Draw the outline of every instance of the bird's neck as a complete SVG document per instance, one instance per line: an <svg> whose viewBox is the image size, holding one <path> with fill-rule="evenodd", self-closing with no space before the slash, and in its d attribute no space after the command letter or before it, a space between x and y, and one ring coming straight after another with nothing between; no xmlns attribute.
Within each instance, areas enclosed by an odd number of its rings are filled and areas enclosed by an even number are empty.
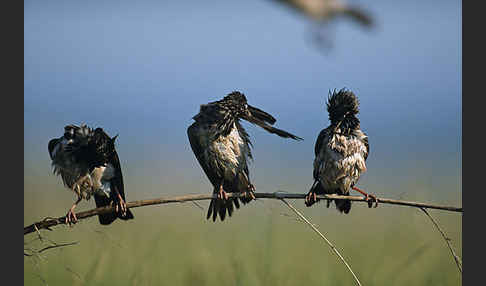
<svg viewBox="0 0 486 286"><path fill-rule="evenodd" d="M356 130L360 129L360 122L358 118L354 116L350 116L338 121L331 122L331 126L335 133L336 132L349 134Z"/></svg>

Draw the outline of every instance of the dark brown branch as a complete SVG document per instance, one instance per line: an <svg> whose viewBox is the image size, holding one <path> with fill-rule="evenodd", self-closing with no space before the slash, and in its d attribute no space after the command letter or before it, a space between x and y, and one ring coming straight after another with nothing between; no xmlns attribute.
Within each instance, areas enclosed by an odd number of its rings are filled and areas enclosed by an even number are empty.
<svg viewBox="0 0 486 286"><path fill-rule="evenodd" d="M154 205L172 203L179 203L189 201L193 201L208 200L216 197L216 195L208 194L197 194L193 195L187 195L144 200L135 201L127 203L127 208L133 208ZM378 201L382 204L389 204L442 210L458 212L463 212L462 207L445 206L416 202L388 199L382 198L378 198ZM65 216L55 218L45 218L44 220L35 223L24 228L24 235L34 232L36 229L46 229L51 230L50 227L65 223ZM304 199L306 194L295 194L279 192L274 193L255 193L255 198L280 199ZM100 214L109 213L115 211L114 207L108 206L93 209L77 213L76 215L79 220ZM331 199L335 200L346 199L359 202L366 202L365 198L361 196L320 195L316 198L323 199ZM229 193L228 197L238 197L243 194Z"/></svg>

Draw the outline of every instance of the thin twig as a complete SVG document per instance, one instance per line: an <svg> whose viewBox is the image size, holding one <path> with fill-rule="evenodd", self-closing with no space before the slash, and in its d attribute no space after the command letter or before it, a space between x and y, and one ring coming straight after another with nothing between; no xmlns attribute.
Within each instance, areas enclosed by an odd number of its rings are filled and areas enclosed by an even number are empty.
<svg viewBox="0 0 486 286"><path fill-rule="evenodd" d="M73 274L80 280L84 282L84 280L78 273L74 271L70 268L67 266L65 267L66 271L67 271Z"/></svg>
<svg viewBox="0 0 486 286"><path fill-rule="evenodd" d="M195 201L191 201L194 205L198 207L199 209L204 210L204 209L200 204Z"/></svg>
<svg viewBox="0 0 486 286"><path fill-rule="evenodd" d="M154 199L142 200L130 202L126 204L127 208L133 208L146 206L189 201L209 200L217 197L217 194L196 194L194 195L187 195L171 197L165 197ZM463 212L462 207L444 206L417 202L405 201L381 198L377 200L382 204L388 204L408 206L414 207L436 209L458 212ZM24 235L35 231L35 228L40 229L50 229L50 227L65 223L65 216L55 218L46 218L39 222L37 222L24 228ZM278 199L286 198L289 199L304 199L306 195L304 194L278 193L255 193L255 198ZM107 206L76 213L78 220L84 219L96 215L115 212L115 207ZM346 196L330 194L331 195L319 195L316 197L320 199L347 200L361 202L367 202L365 198L361 196ZM239 197L244 196L244 194L236 193L228 193L228 197Z"/></svg>
<svg viewBox="0 0 486 286"><path fill-rule="evenodd" d="M295 213L311 227L320 237L326 241L326 242L341 260L345 265L351 273L355 280L357 284L357 285L361 286L361 284L359 280L349 265L343 257L335 247L318 229L310 222L296 209L289 203L284 199L283 198L280 200L284 203Z"/></svg>
<svg viewBox="0 0 486 286"><path fill-rule="evenodd" d="M72 243L67 243L59 244L57 243L53 245L48 246L43 248L36 252L39 253L40 253L44 251L49 249L61 247L73 245L80 243L78 242L70 242Z"/></svg>
<svg viewBox="0 0 486 286"><path fill-rule="evenodd" d="M443 230L442 230L438 224L433 218L427 211L426 209L422 208L420 208L430 219L433 223L437 229L439 231L446 242L456 263L461 274L462 276L462 261L456 254L450 242L452 240L451 239L447 237Z"/></svg>

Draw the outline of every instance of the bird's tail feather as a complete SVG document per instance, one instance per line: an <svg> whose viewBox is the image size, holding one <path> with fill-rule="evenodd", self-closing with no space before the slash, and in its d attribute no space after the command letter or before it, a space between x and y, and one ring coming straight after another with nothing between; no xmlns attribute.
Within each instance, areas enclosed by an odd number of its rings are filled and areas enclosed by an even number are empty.
<svg viewBox="0 0 486 286"><path fill-rule="evenodd" d="M218 216L218 213L221 220L223 222L226 217L226 213L230 218L234 212L235 206L237 210L240 206L238 199L239 198L229 198L228 200L224 201L220 199L216 199L212 198L210 203L207 214L207 219L210 219L212 216L212 220L215 221Z"/></svg>
<svg viewBox="0 0 486 286"><path fill-rule="evenodd" d="M342 213L348 214L351 208L351 201L349 200L335 200L334 199L337 210ZM311 188L310 192L314 192L317 194L321 194L330 193L325 191L321 184L315 182ZM337 191L338 194L342 195L341 191ZM332 202L332 200L331 199L328 203Z"/></svg>
<svg viewBox="0 0 486 286"><path fill-rule="evenodd" d="M208 220L211 216L214 222L219 215L222 222L226 218L226 214L231 217L235 209L240 209L240 202L246 204L253 200L249 197L232 197L224 201L220 199L212 199L209 206L207 216ZM232 184L226 184L222 187L228 192L233 193L238 193L242 190L249 189L250 184L248 178L246 174L241 171L235 178ZM217 194L219 189L220 188L215 188L213 194Z"/></svg>
<svg viewBox="0 0 486 286"><path fill-rule="evenodd" d="M349 212L351 208L351 201L349 200L335 200L336 208L342 213L344 212L345 214L349 213Z"/></svg>

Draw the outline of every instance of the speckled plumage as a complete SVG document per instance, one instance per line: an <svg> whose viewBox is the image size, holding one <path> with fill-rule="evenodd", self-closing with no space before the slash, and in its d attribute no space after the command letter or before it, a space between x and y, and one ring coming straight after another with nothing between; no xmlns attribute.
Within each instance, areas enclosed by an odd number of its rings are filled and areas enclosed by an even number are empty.
<svg viewBox="0 0 486 286"><path fill-rule="evenodd" d="M197 159L214 188L213 192L217 194L221 185L225 192L237 192L248 193L254 191L249 177L248 162L252 160L251 145L249 135L240 123L241 118L261 127L270 132L285 138L291 138L297 140L301 138L269 125L277 121L269 114L248 104L245 96L239 92L232 92L221 100L202 105L198 114L193 117L195 121L187 130L191 147ZM230 217L235 208L240 208L240 201L245 204L252 200L248 197L242 198L229 198L228 200L212 199L207 214L208 219L212 216L214 222L219 213L220 220L224 220L227 212Z"/></svg>
<svg viewBox="0 0 486 286"><path fill-rule="evenodd" d="M116 137L110 138L100 127L94 130L84 125L79 126L73 125L67 125L63 136L50 140L48 144L48 149L52 162L55 175L60 175L65 186L75 192L79 199L89 200L94 195L96 207L106 206L117 200L116 192L125 200L123 180L120 163L114 144ZM119 217L123 219L129 219L133 218L133 214L128 209L125 216L118 216L112 213L99 215L99 220L101 224L109 224Z"/></svg>
<svg viewBox="0 0 486 286"><path fill-rule="evenodd" d="M331 125L321 131L316 141L315 150L314 170L313 174L314 180L310 193L323 194L333 194L348 195L350 190L358 181L362 173L366 172L366 162L369 152L368 136L360 130L360 121L356 116L359 111L358 107L359 103L356 97L352 92L343 89L338 92L334 91L328 99L327 107L329 114ZM351 206L351 201L345 200L336 200L335 202L338 210L345 213L349 213ZM307 204L309 207L314 202Z"/></svg>

